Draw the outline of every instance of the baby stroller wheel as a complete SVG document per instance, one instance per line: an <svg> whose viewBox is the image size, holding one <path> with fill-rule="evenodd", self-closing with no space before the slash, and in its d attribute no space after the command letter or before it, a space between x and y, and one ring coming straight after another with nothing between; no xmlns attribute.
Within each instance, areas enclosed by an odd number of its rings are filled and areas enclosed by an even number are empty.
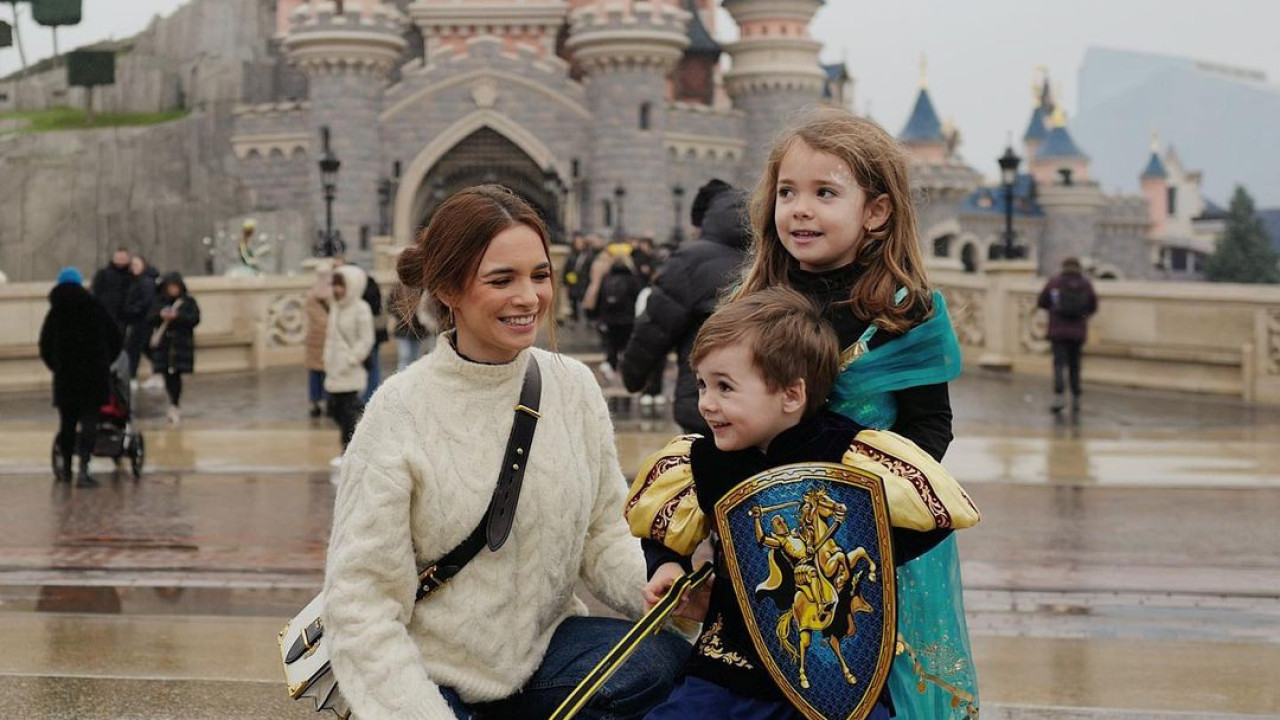
<svg viewBox="0 0 1280 720"><path fill-rule="evenodd" d="M52 446L51 455L51 468L56 478L61 478L67 470L64 466L63 458L59 449L56 438L55 439Z"/></svg>
<svg viewBox="0 0 1280 720"><path fill-rule="evenodd" d="M131 467L132 473L135 479L140 478L144 467L146 457L145 452L145 442L142 433L138 432L131 448L130 457Z"/></svg>

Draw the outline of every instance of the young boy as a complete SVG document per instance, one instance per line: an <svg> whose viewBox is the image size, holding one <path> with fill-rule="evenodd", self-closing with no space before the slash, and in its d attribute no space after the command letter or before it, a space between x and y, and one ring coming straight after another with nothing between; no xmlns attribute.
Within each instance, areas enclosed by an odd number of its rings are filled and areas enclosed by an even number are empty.
<svg viewBox="0 0 1280 720"><path fill-rule="evenodd" d="M818 540L789 525L777 508L752 507L757 548L735 548L736 558L727 558L716 505L747 479L780 466L801 463L836 463L880 478L892 527L892 554L896 565L912 559L944 539L951 530L972 526L980 517L956 480L913 443L895 434L866 429L843 416L821 409L840 369L837 335L807 298L781 286L764 290L727 304L710 317L697 336L690 359L697 376L700 411L714 436L680 436L641 466L625 508L632 532L643 540L651 578L643 593L651 605L689 568L695 548L716 529L713 544L717 572L704 625L682 682L667 701L649 714L647 720L673 720L687 717L786 720L804 717L797 701L809 690L803 653L822 663L839 656L845 679L825 689L847 694L865 692L867 678L857 679L845 665L840 637L815 632L800 638L798 689L780 687L777 662L767 668L758 649L766 644L760 631L753 635L743 614L752 599L738 596L725 568L748 562L746 555L770 547L770 567L777 553L788 555L791 574L778 602L815 602L832 576L839 603L828 597L827 611L844 614L845 639L855 636L856 614L864 611L858 583L877 582L877 566L865 553L850 552L835 563L820 554L835 531ZM862 706L859 719L891 717L892 703L886 686ZM767 634L788 635L782 645L794 654L792 622L771 623ZM827 580L817 577L826 567L840 565ZM778 589L761 581L753 595Z"/></svg>

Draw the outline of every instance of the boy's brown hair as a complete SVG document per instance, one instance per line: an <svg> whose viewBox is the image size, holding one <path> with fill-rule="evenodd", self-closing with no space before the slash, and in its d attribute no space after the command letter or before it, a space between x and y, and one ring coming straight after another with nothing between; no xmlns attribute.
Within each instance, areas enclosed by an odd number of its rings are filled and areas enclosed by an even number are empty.
<svg viewBox="0 0 1280 720"><path fill-rule="evenodd" d="M834 329L825 321L817 308L807 297L789 288L779 286L761 290L725 303L705 322L695 339L689 362L695 368L711 351L738 344L746 344L751 351L753 363L771 391L777 391L803 378L807 397L805 417L809 417L824 405L839 373L839 342Z"/></svg>

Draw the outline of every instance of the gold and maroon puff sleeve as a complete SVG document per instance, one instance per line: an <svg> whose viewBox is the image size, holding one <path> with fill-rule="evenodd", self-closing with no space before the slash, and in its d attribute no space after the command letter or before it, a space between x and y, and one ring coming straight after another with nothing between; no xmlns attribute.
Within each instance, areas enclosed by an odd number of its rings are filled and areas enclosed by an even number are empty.
<svg viewBox="0 0 1280 720"><path fill-rule="evenodd" d="M624 512L633 535L655 541L687 558L709 534L709 520L702 511L698 503L690 459L690 450L696 435L678 436L643 462L629 492Z"/></svg>
<svg viewBox="0 0 1280 720"><path fill-rule="evenodd" d="M896 527L919 531L947 529L957 530L975 526L981 519L978 509L956 479L940 464L910 440L896 433L874 430L864 430L857 435L842 461L845 465L870 472L882 478L888 504L891 524Z"/></svg>

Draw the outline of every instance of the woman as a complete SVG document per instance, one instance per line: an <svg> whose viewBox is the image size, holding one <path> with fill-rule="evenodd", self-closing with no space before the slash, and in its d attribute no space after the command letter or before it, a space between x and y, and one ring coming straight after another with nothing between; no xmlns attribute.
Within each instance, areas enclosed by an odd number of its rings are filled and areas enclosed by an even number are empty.
<svg viewBox="0 0 1280 720"><path fill-rule="evenodd" d="M591 372L578 361L531 347L555 299L546 228L533 208L506 189L492 185L467 189L448 199L397 265L411 307L424 291L443 332L432 353L387 380L372 399L344 457L329 549L325 586L325 633L341 690L360 720L486 718L545 719L627 630L627 621L585 617L586 606L573 593L579 577L600 600L630 617L642 612L643 554L621 518L625 482L619 470L607 407ZM483 548L455 577L423 599L415 602L417 571L452 551L478 524L491 501L528 362L536 361L542 376L540 411L509 539L495 553ZM666 696L690 646L666 632L653 639L598 693L579 718L639 718Z"/></svg>
<svg viewBox="0 0 1280 720"><path fill-rule="evenodd" d="M194 372L194 328L200 323L200 310L195 298L190 295L180 273L172 272L165 276L161 284L161 291L151 321L152 332L149 341L152 362L155 372L163 376L170 403L167 420L175 427L181 423L180 404L182 389L182 375Z"/></svg>

